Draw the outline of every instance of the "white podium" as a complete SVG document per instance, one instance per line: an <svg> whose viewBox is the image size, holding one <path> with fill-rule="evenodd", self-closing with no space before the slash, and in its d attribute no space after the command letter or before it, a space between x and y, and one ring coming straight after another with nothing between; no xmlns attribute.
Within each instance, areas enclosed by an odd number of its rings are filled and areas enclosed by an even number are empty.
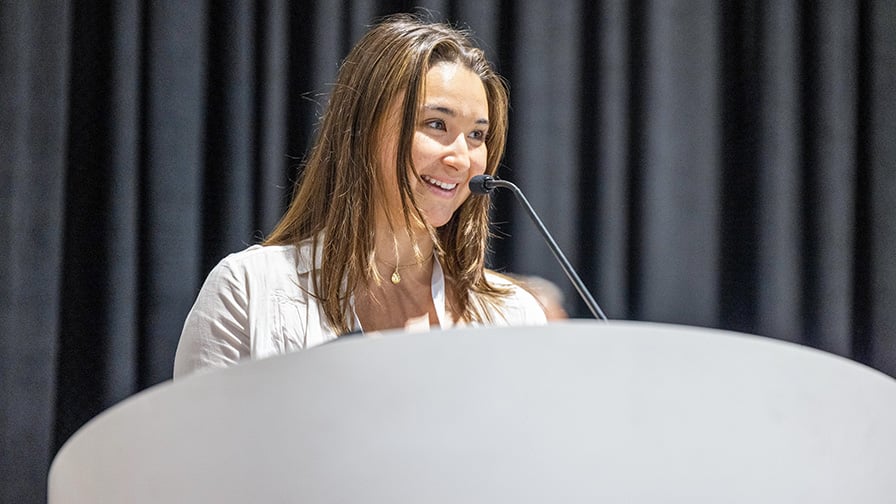
<svg viewBox="0 0 896 504"><path fill-rule="evenodd" d="M120 403L85 425L59 452L49 474L49 504L100 503L501 503L650 502L851 503L896 502L896 380L852 361L789 343L742 334L689 327L627 322L596 323L579 321L536 328L466 329L425 334L392 334L377 338L351 338L294 354L246 364L157 386Z"/></svg>

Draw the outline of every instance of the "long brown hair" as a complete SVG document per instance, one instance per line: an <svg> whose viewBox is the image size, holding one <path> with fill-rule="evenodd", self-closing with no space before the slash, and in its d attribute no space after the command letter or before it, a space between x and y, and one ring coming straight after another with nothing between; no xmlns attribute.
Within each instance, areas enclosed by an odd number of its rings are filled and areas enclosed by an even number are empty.
<svg viewBox="0 0 896 504"><path fill-rule="evenodd" d="M486 174L495 174L505 149L508 99L506 85L465 31L443 24L427 22L408 14L388 17L367 32L344 60L314 143L294 190L292 204L264 244L296 244L311 239L314 263L320 263L320 270L312 272L314 294L320 301L327 320L341 335L351 331L347 317L351 293L357 288L380 280L373 256L377 196L384 194L384 183L376 167L390 106L400 99L400 126L396 159L396 172L406 228L410 234L413 221L426 223L415 204L409 178L417 175L412 164L411 150L418 110L424 98L425 73L435 64L446 62L462 64L481 78L488 100L489 124ZM472 292L492 303L499 303L507 291L485 281L484 262L488 237L488 199L472 196L460 206L448 223L436 229L428 227L448 285L448 302L461 320L484 321L489 315L468 296Z"/></svg>

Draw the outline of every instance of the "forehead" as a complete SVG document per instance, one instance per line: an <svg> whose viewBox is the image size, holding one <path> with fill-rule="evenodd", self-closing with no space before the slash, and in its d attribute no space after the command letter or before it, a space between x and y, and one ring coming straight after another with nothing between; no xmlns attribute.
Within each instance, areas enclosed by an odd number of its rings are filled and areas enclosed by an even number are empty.
<svg viewBox="0 0 896 504"><path fill-rule="evenodd" d="M423 106L427 108L438 107L446 107L460 115L488 119L488 101L485 87L480 77L471 70L462 64L442 62L433 66L427 71L425 81Z"/></svg>

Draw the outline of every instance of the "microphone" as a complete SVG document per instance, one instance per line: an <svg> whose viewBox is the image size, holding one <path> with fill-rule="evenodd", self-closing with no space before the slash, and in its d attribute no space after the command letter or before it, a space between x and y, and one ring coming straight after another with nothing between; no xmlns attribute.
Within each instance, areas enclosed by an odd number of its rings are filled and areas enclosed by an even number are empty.
<svg viewBox="0 0 896 504"><path fill-rule="evenodd" d="M476 175L469 180L469 188L473 194L488 195L496 188L503 188L510 189L525 209L531 219L535 224L558 262L595 318L607 321L608 319L563 253L520 189L513 183L486 175Z"/></svg>

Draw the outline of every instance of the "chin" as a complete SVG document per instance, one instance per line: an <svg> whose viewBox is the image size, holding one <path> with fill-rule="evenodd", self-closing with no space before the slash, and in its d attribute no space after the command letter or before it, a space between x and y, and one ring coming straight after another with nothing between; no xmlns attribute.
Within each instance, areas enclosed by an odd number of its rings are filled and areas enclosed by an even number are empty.
<svg viewBox="0 0 896 504"><path fill-rule="evenodd" d="M431 226L436 229L438 229L446 225L450 222L450 219L446 220L442 220L436 221L427 220L430 226Z"/></svg>
<svg viewBox="0 0 896 504"><path fill-rule="evenodd" d="M434 228L439 228L447 224L451 221L453 214L446 217L444 216L440 216L436 218L431 217L430 215L424 214L424 217L427 223Z"/></svg>

